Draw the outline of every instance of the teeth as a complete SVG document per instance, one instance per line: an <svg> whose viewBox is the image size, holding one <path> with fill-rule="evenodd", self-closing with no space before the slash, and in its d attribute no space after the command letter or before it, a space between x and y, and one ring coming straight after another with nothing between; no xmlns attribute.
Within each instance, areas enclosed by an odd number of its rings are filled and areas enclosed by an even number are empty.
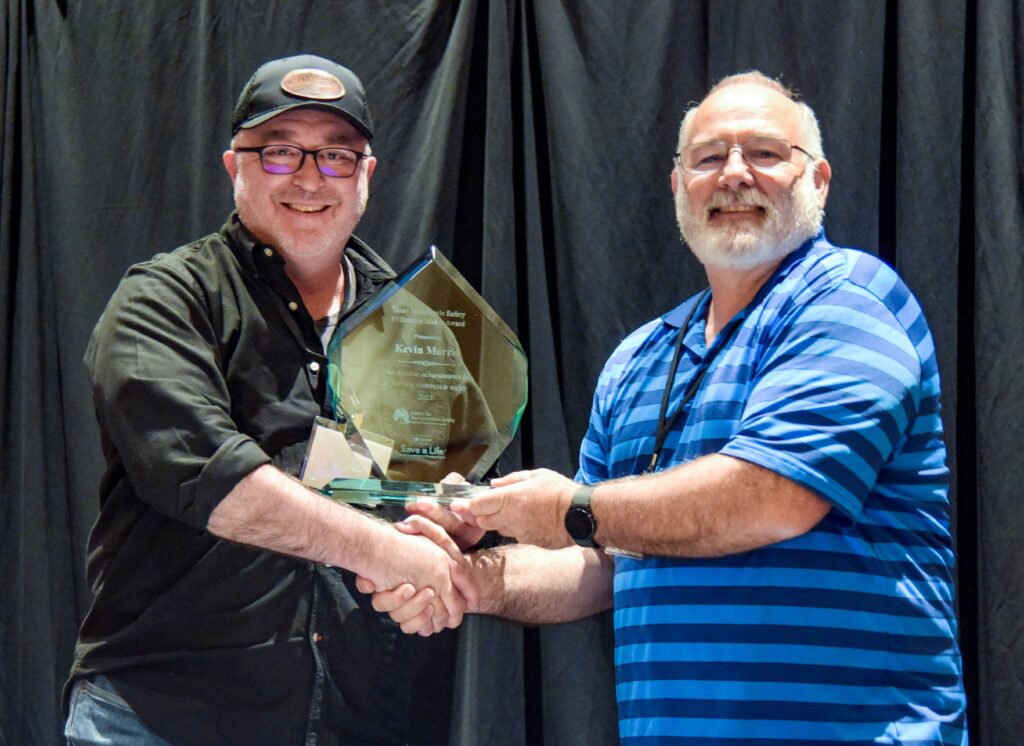
<svg viewBox="0 0 1024 746"><path fill-rule="evenodd" d="M751 205L730 205L717 208L720 212L748 212L760 209L759 207Z"/></svg>
<svg viewBox="0 0 1024 746"><path fill-rule="evenodd" d="M326 209L326 206L301 205L299 204L289 204L288 206L292 209L300 212L309 213L318 212Z"/></svg>

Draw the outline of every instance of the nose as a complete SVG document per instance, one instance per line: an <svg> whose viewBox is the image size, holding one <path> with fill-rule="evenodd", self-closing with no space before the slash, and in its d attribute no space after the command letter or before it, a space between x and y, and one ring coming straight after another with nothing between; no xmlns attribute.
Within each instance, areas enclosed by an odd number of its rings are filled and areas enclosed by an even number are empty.
<svg viewBox="0 0 1024 746"><path fill-rule="evenodd" d="M732 189L742 186L751 186L754 182L753 171L744 159L741 145L734 145L730 147L720 175L720 184Z"/></svg>
<svg viewBox="0 0 1024 746"><path fill-rule="evenodd" d="M291 174L293 184L307 191L315 191L320 187L324 177L319 171L315 160L315 156L307 153L303 155L303 159L298 170Z"/></svg>

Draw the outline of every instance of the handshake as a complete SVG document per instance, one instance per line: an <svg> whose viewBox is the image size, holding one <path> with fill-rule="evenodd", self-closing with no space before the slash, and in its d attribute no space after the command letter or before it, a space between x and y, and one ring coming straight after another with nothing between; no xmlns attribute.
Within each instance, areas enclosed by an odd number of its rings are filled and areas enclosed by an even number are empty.
<svg viewBox="0 0 1024 746"><path fill-rule="evenodd" d="M491 481L492 490L471 499L455 499L449 509L430 499L420 499L405 506L410 518L395 524L391 542L383 546L371 577L360 575L355 582L359 591L372 595L373 608L389 615L405 633L426 636L460 625L465 613L502 614L505 561L500 549L465 553L479 542L488 529L519 542L552 549L574 545L564 527L564 518L578 484L554 472L542 469L518 472ZM451 474L443 481L456 483L464 481L459 474Z"/></svg>

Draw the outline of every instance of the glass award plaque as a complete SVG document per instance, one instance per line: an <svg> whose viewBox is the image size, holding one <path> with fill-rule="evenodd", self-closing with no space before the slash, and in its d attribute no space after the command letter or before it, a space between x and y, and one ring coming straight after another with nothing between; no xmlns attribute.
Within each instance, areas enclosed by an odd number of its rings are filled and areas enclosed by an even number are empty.
<svg viewBox="0 0 1024 746"><path fill-rule="evenodd" d="M474 486L494 464L514 436L527 402L527 358L515 334L435 246L341 322L328 349L330 395L336 418L334 429L343 436L359 467L345 470L318 487L327 496L350 503L377 505L424 495L447 503L453 497L464 497L487 487ZM452 471L464 476L469 485L438 484Z"/></svg>

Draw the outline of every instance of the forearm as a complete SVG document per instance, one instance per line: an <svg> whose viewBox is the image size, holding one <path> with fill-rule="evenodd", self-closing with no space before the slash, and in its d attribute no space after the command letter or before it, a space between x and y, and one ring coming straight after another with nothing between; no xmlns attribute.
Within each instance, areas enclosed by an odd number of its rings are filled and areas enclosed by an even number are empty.
<svg viewBox="0 0 1024 746"><path fill-rule="evenodd" d="M769 470L744 461L715 454L654 475L605 482L593 492L591 506L597 521L595 539L599 544L651 555L700 557L732 554L779 542L803 534L819 522L829 510L830 504L815 493Z"/></svg>
<svg viewBox="0 0 1024 746"><path fill-rule="evenodd" d="M210 532L223 538L277 552L345 568L361 574L372 575L374 561L388 553L381 549L394 543L395 533L389 526L355 510L317 495L278 469L268 465L259 468L249 474L220 502L211 515L207 527Z"/></svg>
<svg viewBox="0 0 1024 746"><path fill-rule="evenodd" d="M574 547L555 550L549 550L529 545L508 545L468 555L468 575L480 594L479 603L469 611L499 616L526 623L550 623L570 621L588 616L611 607L612 601L613 561L602 552Z"/></svg>

